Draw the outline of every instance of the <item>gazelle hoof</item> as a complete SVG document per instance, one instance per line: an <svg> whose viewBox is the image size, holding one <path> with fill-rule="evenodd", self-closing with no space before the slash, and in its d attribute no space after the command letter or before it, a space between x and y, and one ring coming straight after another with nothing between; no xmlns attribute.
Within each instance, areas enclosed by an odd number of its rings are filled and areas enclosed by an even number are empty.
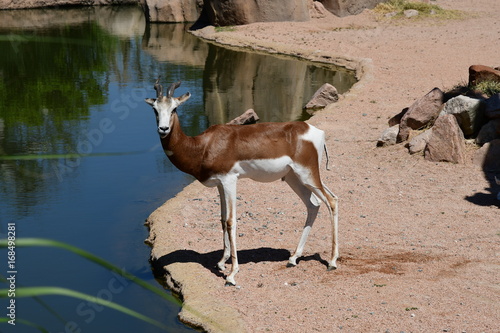
<svg viewBox="0 0 500 333"><path fill-rule="evenodd" d="M226 287L229 286L236 286L236 282L235 282L234 278L228 277L227 276L225 285Z"/></svg>
<svg viewBox="0 0 500 333"><path fill-rule="evenodd" d="M337 269L337 267L332 265L329 265L327 269L327 271L332 271Z"/></svg>
<svg viewBox="0 0 500 333"><path fill-rule="evenodd" d="M288 262L286 266L287 268L291 268L296 267L296 264L295 264Z"/></svg>

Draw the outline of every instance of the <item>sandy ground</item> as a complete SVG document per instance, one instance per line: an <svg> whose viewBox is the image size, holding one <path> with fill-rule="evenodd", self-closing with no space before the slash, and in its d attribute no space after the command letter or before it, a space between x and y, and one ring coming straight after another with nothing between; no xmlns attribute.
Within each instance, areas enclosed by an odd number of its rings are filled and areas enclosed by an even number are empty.
<svg viewBox="0 0 500 333"><path fill-rule="evenodd" d="M495 198L499 186L493 184L479 167L470 162L464 165L426 162L422 156L410 156L403 144L385 148L376 148L376 140L387 125L387 120L436 86L445 89L467 81L469 66L473 64L500 65L500 2L496 0L438 0L442 7L463 10L471 14L467 19L450 21L406 20L395 22L378 22L369 10L358 16L343 18L330 17L299 23L257 23L224 32L204 31L205 36L221 43L301 56L308 59L342 63L358 70L360 81L341 101L316 114L309 122L326 131L331 171L321 170L324 181L340 198L340 257L338 270L327 272L325 263L331 246L330 226L326 210L322 208L305 249L303 257L295 268L286 268L287 259L297 244L305 217L305 208L296 195L282 182L263 184L241 179L238 186L238 243L240 266L236 287L224 287L224 275L214 268L222 253L222 237L217 190L194 183L154 212L149 219L153 263L163 272L169 285L183 295L184 303L181 319L215 332L498 332L500 316L499 263L500 220L499 202ZM469 146L469 156L474 155L474 148Z"/></svg>

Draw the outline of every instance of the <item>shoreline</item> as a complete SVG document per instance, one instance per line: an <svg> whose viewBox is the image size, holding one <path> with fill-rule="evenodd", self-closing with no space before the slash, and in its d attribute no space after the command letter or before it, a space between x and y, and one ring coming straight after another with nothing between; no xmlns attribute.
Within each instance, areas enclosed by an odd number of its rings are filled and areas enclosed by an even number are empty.
<svg viewBox="0 0 500 333"><path fill-rule="evenodd" d="M340 229L341 243L341 258L338 272L327 274L318 263L317 256L324 259L328 242L322 235L329 226L319 220L312 231L303 260L295 269L283 269L286 263L283 251L294 248L301 221L294 220L304 209L295 204L296 198L280 184L266 185L266 199L259 196L260 186L250 181L241 180L238 193L242 198L237 212L241 214L239 246L241 271L237 276L237 288L223 288L223 274L215 271L215 263L223 253L216 191L194 182L151 214L148 219L152 260L165 269L167 285L182 297L184 303L180 316L181 321L210 332L250 332L263 331L290 332L299 327L304 330L337 331L344 327L356 330L390 329L423 330L451 327L473 328L491 332L494 328L494 314L498 307L489 302L485 314L479 317L472 315L494 293L494 268L498 260L488 263L487 258L495 258L495 220L499 208L478 206L462 199L488 185L479 168L470 163L463 165L428 163L420 156L410 156L402 144L386 148L375 148L374 143L390 117L436 86L446 87L462 76L452 70L465 72L475 58L480 62L496 60L495 51L483 48L495 31L481 37L481 26L470 32L472 47L486 51L479 57L465 52L462 46L443 47L464 27L473 22L479 25L486 18L482 32L494 22L490 12L482 17L429 25L420 22L409 22L400 27L374 22L368 11L354 17L336 18L333 23L323 19L297 23L258 23L236 28L236 32L204 32L205 37L219 43L300 57L309 61L332 63L336 53L333 48L346 40L352 44L339 48L347 53L342 58L350 67L357 60L361 69L359 81L338 102L319 112L307 121L327 131L327 143L337 159L333 170L324 177L329 184L333 179L341 201ZM324 32L337 43L320 52L313 46L296 45L286 37L293 33L296 40L316 37ZM431 63L432 55L419 52L435 45L441 45L440 57L457 54L457 65ZM465 250L456 235L456 228L465 228L460 234L482 250ZM483 224L480 230L466 230L472 215ZM459 294L467 294L459 286L465 284L477 292L465 301ZM391 46L403 55L381 53L380 45ZM286 314L304 312L304 307L314 310L314 315L307 312L296 318ZM457 1L459 9L476 9L464 1ZM457 318L455 313L469 318L469 327ZM438 318L439 308L449 302L446 313ZM270 38L264 31L284 27ZM332 295L323 295L325 285L335 290ZM493 0L482 0L481 5L498 6ZM305 293L316 300L311 304L302 298ZM259 225L266 219L274 222L265 228ZM425 290L425 295L408 291L414 288ZM424 39L426 32L441 43ZM421 48L412 44L411 38L424 44ZM420 57L418 62L408 56L412 52ZM407 211L402 216L397 209L403 205ZM428 197L440 203L430 206ZM397 94L391 95L392 85L396 86ZM281 209L283 214L269 213ZM373 58L362 57L373 52ZM468 310L459 304L469 304Z"/></svg>

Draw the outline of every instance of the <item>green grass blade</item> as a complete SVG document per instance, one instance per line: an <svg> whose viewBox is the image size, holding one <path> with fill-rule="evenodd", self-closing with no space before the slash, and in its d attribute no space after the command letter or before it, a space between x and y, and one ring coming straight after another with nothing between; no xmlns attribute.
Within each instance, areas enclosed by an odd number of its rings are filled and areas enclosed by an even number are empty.
<svg viewBox="0 0 500 333"><path fill-rule="evenodd" d="M74 253L109 270L118 274L161 297L169 302L173 302L179 305L179 301L173 296L168 294L163 290L155 287L135 276L134 275L123 270L103 259L91 253L72 245L65 243L53 240L37 238L18 238L15 243L17 247L31 247L36 246L60 248ZM5 239L0 239L0 247L7 247L8 241Z"/></svg>
<svg viewBox="0 0 500 333"><path fill-rule="evenodd" d="M168 331L168 327L157 321L128 308L113 302L96 297L69 289L58 287L45 286L41 287L22 287L16 288L16 298L25 297L32 297L56 295L76 298L82 300L91 302L111 308L163 329ZM8 289L0 289L0 298L6 298L9 291Z"/></svg>
<svg viewBox="0 0 500 333"><path fill-rule="evenodd" d="M49 333L49 331L43 327L39 325L33 323L26 320L20 319L21 318L16 318L15 322L16 324L20 323L28 326L33 327L37 329L41 332L45 333ZM11 320L10 318L2 317L0 319L0 323L7 323Z"/></svg>

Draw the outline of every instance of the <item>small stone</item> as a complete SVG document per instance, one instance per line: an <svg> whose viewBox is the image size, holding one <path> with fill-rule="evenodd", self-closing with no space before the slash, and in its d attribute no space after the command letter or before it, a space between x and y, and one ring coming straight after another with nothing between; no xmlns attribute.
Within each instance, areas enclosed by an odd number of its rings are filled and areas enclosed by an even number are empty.
<svg viewBox="0 0 500 333"><path fill-rule="evenodd" d="M402 13L408 18L414 17L419 15L419 11L418 10L410 9L408 10L406 10Z"/></svg>
<svg viewBox="0 0 500 333"><path fill-rule="evenodd" d="M399 130L399 125L397 124L384 130L377 142L377 147L381 147L388 146L396 144L397 134L398 136Z"/></svg>

